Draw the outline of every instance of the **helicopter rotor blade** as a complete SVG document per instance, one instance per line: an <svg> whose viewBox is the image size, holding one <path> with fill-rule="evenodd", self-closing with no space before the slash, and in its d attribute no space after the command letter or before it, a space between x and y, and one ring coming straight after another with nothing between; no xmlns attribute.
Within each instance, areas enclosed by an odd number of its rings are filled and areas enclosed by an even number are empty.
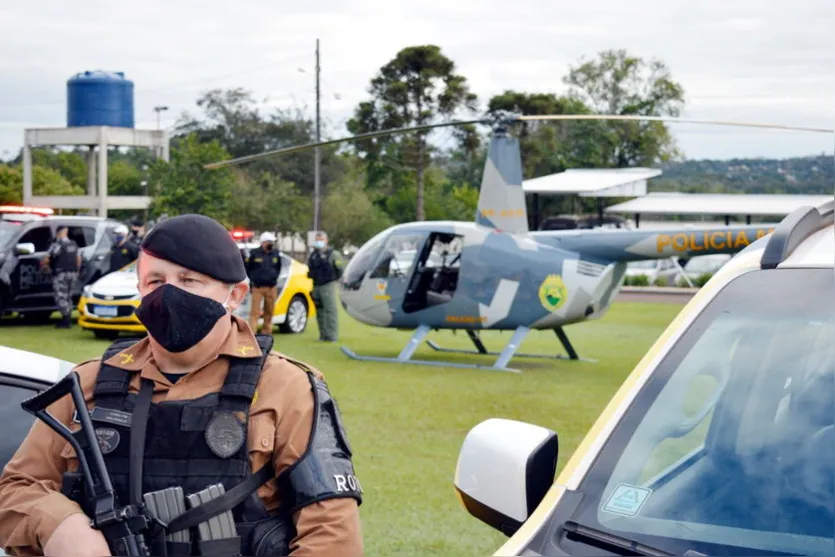
<svg viewBox="0 0 835 557"><path fill-rule="evenodd" d="M443 127L483 123L488 123L484 118L479 120L456 121L401 128L397 128L377 131L341 138L299 145L221 161L204 165L205 169L214 169L253 161L277 155L306 150L321 146L330 145L350 141L354 141L408 132L426 130Z"/></svg>
<svg viewBox="0 0 835 557"><path fill-rule="evenodd" d="M634 115L573 114L564 114L560 115L510 115L498 119L510 123L524 121L579 121L583 120L618 121L655 121L671 123L700 124L787 130L826 133L835 133L835 129L783 125L779 124L716 120ZM427 130L444 127L474 124L493 124L498 120L494 117L460 121L455 121L376 131L362 134L268 151L204 165L205 169L213 169L250 162L277 155L301 151L323 146L409 132Z"/></svg>
<svg viewBox="0 0 835 557"><path fill-rule="evenodd" d="M717 120L695 119L686 119L671 117L666 117L631 115L607 115L589 114L587 115L540 115L520 116L516 117L520 121L553 120L612 120L635 121L656 121L674 123L702 124L775 129L827 133L835 133L835 129L794 126L779 124L747 122Z"/></svg>

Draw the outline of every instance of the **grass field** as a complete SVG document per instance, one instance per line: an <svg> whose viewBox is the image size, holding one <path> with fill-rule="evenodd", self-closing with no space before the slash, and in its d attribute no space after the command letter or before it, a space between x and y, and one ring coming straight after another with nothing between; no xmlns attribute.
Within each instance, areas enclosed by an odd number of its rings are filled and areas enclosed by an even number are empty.
<svg viewBox="0 0 835 557"><path fill-rule="evenodd" d="M558 433L560 449L558 468L562 467L622 381L682 307L676 304L617 303L602 320L570 326L566 330L580 355L595 359L596 363L514 358L511 365L524 371L520 374L453 368L357 362L346 358L338 348L341 343L361 353L395 357L409 337L409 333L363 326L342 314L339 344L318 343L315 322L302 335L276 335L276 349L322 369L340 405L355 453L355 465L366 495L361 510L367 555L491 555L506 538L470 516L459 504L451 484L459 449L468 430L486 418L499 417L520 420L551 428ZM76 361L99 356L107 345L77 327L67 331L48 326L19 326L6 319L0 329L0 344ZM562 349L552 332L531 332L520 351L562 353ZM425 344L415 352L414 358L493 362L488 357L437 353ZM472 348L464 333L434 332L429 337L443 346ZM490 350L500 349L512 333L488 332L482 337Z"/></svg>

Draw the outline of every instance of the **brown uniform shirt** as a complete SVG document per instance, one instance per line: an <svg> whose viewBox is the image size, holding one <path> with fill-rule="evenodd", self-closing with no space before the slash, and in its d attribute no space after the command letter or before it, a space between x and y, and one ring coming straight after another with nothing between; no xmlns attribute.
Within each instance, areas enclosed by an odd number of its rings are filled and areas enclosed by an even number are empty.
<svg viewBox="0 0 835 557"><path fill-rule="evenodd" d="M42 555L42 549L56 527L69 515L82 512L80 507L60 493L62 472L77 470L78 462L71 446L40 420L35 420L32 429L0 477L0 543L8 553L22 555ZM272 457L277 475L294 462L305 452L312 426L313 400L306 372L299 366L273 350L267 358L250 411L248 434L248 445L252 470L256 471ZM229 335L218 348L218 357L204 367L181 378L174 385L159 371L146 338L106 362L133 373L130 386L131 392L138 392L141 377L154 380L153 402L194 399L221 389L229 367L227 356L253 355L262 353L251 330L242 319L233 316L234 323ZM336 498L309 505L294 513L297 535L290 543L291 555L299 557L317 555L353 557L362 555L363 549L357 501L351 498ZM101 359L94 359L79 364L76 368L89 407ZM70 424L73 408L71 397L66 396L49 407L49 412L64 424ZM259 488L258 493L269 510L276 509L281 498L273 479ZM310 368L319 377L323 376L317 369ZM80 427L72 423L71 430Z"/></svg>

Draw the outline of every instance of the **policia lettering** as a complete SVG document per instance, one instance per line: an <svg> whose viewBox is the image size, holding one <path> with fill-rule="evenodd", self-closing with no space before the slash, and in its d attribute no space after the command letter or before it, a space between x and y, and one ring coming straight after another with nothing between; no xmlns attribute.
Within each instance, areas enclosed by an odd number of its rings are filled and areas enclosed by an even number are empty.
<svg viewBox="0 0 835 557"><path fill-rule="evenodd" d="M255 491L275 476L271 462L252 474L246 441L249 411L266 356L272 348L273 336L255 335L263 354L259 357L233 357L222 390L194 400L151 403L152 383L144 379L139 394L129 393L130 372L102 363L94 389L94 406L90 413L118 501L136 505L151 514L143 502L153 501L157 493L182 492L190 500L189 495L205 491L210 484L222 484L222 489L212 488L219 496L211 501L173 515L167 521L153 515L155 527L144 534L152 555L287 555L295 532L291 515L298 509L322 500L339 497L352 497L362 504L362 490L352 468L352 454L336 403L325 384L300 362L288 360L307 371L314 400L314 420L306 453L276 479L283 506L275 513L269 513ZM62 493L80 504L89 517L94 515L81 472L64 474ZM236 535L230 538L206 540L206 520L231 511ZM125 339L110 346L102 358L103 362L131 346L138 339Z"/></svg>
<svg viewBox="0 0 835 557"><path fill-rule="evenodd" d="M709 231L689 233L661 234L657 234L657 253L663 253L666 247L670 247L677 252L696 252L708 250L737 249L749 245L751 241L744 230L735 233L729 230L721 231ZM755 239L761 238L773 231L773 228L757 230Z"/></svg>

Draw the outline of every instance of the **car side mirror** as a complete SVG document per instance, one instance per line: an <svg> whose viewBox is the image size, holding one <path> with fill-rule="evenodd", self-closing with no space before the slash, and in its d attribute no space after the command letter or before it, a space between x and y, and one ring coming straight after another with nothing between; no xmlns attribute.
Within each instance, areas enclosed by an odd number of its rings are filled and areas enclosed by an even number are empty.
<svg viewBox="0 0 835 557"><path fill-rule="evenodd" d="M35 253L36 249L34 243L20 243L16 245L15 252L18 255L30 255Z"/></svg>
<svg viewBox="0 0 835 557"><path fill-rule="evenodd" d="M553 483L555 475L558 452L558 438L556 433L548 429L518 421L503 419L488 419L471 429L467 435L460 451L455 474L454 486L464 506L471 515L508 536L512 536L536 509Z"/></svg>

